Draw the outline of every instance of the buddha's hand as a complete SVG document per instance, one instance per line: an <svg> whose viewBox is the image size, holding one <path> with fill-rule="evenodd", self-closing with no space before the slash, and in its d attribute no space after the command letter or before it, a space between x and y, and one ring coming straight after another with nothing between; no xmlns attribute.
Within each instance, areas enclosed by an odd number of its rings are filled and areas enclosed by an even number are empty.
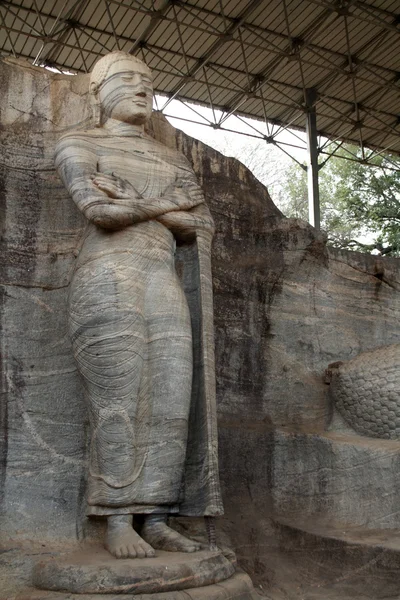
<svg viewBox="0 0 400 600"><path fill-rule="evenodd" d="M93 185L113 199L123 199L125 200L142 198L139 193L130 182L112 173L111 175L98 172L92 175L91 178Z"/></svg>
<svg viewBox="0 0 400 600"><path fill-rule="evenodd" d="M204 195L199 185L195 182L178 178L174 183L167 187L162 198L167 200L176 204L179 210L188 210L203 203L204 201Z"/></svg>

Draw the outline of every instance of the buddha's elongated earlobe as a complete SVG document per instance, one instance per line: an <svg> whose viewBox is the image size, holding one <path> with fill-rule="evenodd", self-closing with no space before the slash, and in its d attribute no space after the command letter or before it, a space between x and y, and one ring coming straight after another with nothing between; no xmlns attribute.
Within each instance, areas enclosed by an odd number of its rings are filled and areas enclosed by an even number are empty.
<svg viewBox="0 0 400 600"><path fill-rule="evenodd" d="M98 90L98 86L93 82L92 82L89 89L91 96L92 109L93 113L93 118L95 127L101 127L101 106L99 98Z"/></svg>
<svg viewBox="0 0 400 600"><path fill-rule="evenodd" d="M93 116L94 122L94 126L97 127L101 127L101 106L97 96L93 99L92 104Z"/></svg>

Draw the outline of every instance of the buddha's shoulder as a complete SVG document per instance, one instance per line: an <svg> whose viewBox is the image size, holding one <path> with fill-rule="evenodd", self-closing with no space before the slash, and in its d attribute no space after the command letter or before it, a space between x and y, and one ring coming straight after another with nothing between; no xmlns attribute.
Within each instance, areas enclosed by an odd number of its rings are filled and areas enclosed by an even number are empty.
<svg viewBox="0 0 400 600"><path fill-rule="evenodd" d="M91 142L105 138L110 137L108 132L106 130L98 128L93 128L91 129L78 129L70 130L62 134L58 140L58 144L63 143L67 143L67 144Z"/></svg>
<svg viewBox="0 0 400 600"><path fill-rule="evenodd" d="M143 138L149 142L149 143L153 152L163 158L163 157L175 163L189 165L188 161L184 154L176 148L167 145L146 134Z"/></svg>

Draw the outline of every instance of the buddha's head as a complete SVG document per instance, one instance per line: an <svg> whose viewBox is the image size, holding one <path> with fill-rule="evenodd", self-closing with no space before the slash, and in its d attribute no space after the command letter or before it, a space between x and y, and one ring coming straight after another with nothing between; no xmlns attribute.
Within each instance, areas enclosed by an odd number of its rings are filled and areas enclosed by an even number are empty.
<svg viewBox="0 0 400 600"><path fill-rule="evenodd" d="M90 82L90 92L92 96L96 125L100 126L102 122L110 118L123 122L136 125L142 125L150 118L152 110L153 92L151 71L144 62L134 56L124 52L118 51L106 55L97 61L91 73Z"/></svg>

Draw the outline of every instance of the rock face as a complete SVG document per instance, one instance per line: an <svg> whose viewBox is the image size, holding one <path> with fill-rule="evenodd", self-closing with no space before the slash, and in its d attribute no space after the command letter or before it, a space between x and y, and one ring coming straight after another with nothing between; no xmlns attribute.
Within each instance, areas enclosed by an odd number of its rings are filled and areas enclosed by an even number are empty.
<svg viewBox="0 0 400 600"><path fill-rule="evenodd" d="M154 116L151 130L157 139L184 152L202 183L216 226L213 257L218 412L220 444L220 468L225 514L218 527L221 544L228 538L241 564L259 588L274 600L303 596L309 599L348 597L366 598L370 585L376 599L399 592L397 580L377 588L378 564L373 574L357 579L361 560L351 563L350 550L342 551L344 543L360 544L369 525L387 532L400 528L396 471L400 461L400 447L396 441L367 439L353 431L342 431L333 418L333 406L323 376L328 363L350 360L363 352L400 342L400 261L328 249L323 236L304 222L284 218L272 202L266 189L239 162L225 157L171 127L162 117ZM1 458L2 541L7 545L0 588L10 599L29 581L31 565L39 549L72 546L84 540L97 540L103 524L84 518L85 463L88 432L86 411L66 329L66 299L71 273L85 224L54 172L53 153L57 138L72 126L89 124L86 76L69 77L53 74L12 59L1 62L1 121L0 170L2 245L0 322L3 363L0 440ZM358 539L334 545L348 524L358 528ZM316 524L306 541L296 532L309 520ZM335 596L323 585L330 572L336 573ZM324 540L324 568L319 568L315 557L321 555L315 536ZM346 586L339 589L343 568L354 564L354 574L347 573ZM385 550L381 534L371 542ZM180 525L189 529L196 525L189 520ZM336 533L323 538L330 525ZM13 563L14 576L6 565Z"/></svg>
<svg viewBox="0 0 400 600"><path fill-rule="evenodd" d="M330 381L330 394L335 406L350 427L362 435L385 439L399 439L400 435L400 345L395 344L362 353L346 363L333 363L328 369L328 377Z"/></svg>

